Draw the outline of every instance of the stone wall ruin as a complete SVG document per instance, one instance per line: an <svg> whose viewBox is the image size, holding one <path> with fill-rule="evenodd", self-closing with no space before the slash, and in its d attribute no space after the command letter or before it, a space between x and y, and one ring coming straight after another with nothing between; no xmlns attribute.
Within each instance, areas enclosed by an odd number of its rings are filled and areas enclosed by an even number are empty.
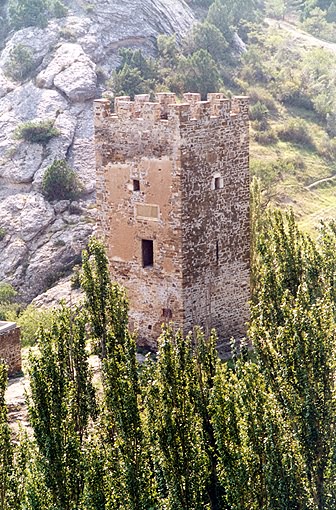
<svg viewBox="0 0 336 510"><path fill-rule="evenodd" d="M98 226L106 244L113 278L126 287L130 301L130 318L132 327L138 331L139 342L154 346L163 322L169 322L187 332L198 324L207 332L214 327L222 339L239 338L244 335L249 313L250 281L249 166L248 97L224 98L221 93L208 94L208 101L201 101L200 94L185 93L183 103L178 103L175 94L161 93L156 95L155 102L150 102L148 95L135 96L134 102L128 97L116 97L113 114L108 99L95 100L95 133L96 139Z"/></svg>
<svg viewBox="0 0 336 510"><path fill-rule="evenodd" d="M6 322L0 321L0 360L3 360L8 366L8 371L9 375L13 375L21 372L21 352L20 333L20 329L15 323L11 322Z"/></svg>

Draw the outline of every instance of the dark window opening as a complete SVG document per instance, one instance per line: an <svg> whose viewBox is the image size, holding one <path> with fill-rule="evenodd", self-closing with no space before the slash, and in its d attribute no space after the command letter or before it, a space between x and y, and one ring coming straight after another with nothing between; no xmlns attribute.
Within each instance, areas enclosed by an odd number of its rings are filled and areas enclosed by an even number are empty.
<svg viewBox="0 0 336 510"><path fill-rule="evenodd" d="M215 189L220 189L221 187L221 182L219 181L221 181L220 177L216 177L215 180Z"/></svg>
<svg viewBox="0 0 336 510"><path fill-rule="evenodd" d="M148 325L148 330L152 330L152 325Z"/></svg>
<svg viewBox="0 0 336 510"><path fill-rule="evenodd" d="M140 191L140 181L136 179L134 179L133 182L133 191Z"/></svg>
<svg viewBox="0 0 336 510"><path fill-rule="evenodd" d="M163 120L168 120L168 113L161 113L160 117L162 121Z"/></svg>
<svg viewBox="0 0 336 510"><path fill-rule="evenodd" d="M219 243L220 242L216 241L216 262L218 265L219 261Z"/></svg>
<svg viewBox="0 0 336 510"><path fill-rule="evenodd" d="M172 317L172 310L169 308L163 308L162 311L162 316L167 319L171 319Z"/></svg>
<svg viewBox="0 0 336 510"><path fill-rule="evenodd" d="M142 240L142 263L143 267L149 267L153 266L154 259L153 240Z"/></svg>

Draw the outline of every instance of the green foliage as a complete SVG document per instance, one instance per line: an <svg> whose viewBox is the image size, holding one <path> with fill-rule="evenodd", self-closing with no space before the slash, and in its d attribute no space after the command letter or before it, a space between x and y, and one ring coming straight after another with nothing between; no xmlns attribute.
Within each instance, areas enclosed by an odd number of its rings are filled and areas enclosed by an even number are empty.
<svg viewBox="0 0 336 510"><path fill-rule="evenodd" d="M11 284L3 282L0 282L0 303L13 303L14 299L17 294L16 290L15 290Z"/></svg>
<svg viewBox="0 0 336 510"><path fill-rule="evenodd" d="M124 49L119 52L121 59L121 63L113 74L111 82L112 89L115 95L128 95L133 98L135 94L150 93L154 88L155 82L158 77L156 66L154 61L150 59L146 59L142 54L141 50Z"/></svg>
<svg viewBox="0 0 336 510"><path fill-rule="evenodd" d="M38 450L38 468L50 495L54 508L70 509L77 508L82 494L85 473L84 468L82 446L88 430L89 419L96 416L96 407L94 391L92 386L85 345L86 337L86 316L75 309L74 316L71 311L63 308L56 316L51 331L41 330L38 343L39 351L29 357L30 366L29 370L31 395L28 402L29 416Z"/></svg>
<svg viewBox="0 0 336 510"><path fill-rule="evenodd" d="M14 450L10 435L10 430L7 421L7 406L5 400L5 392L7 385L7 368L4 363L0 359L0 506L1 510L20 510L16 496L16 490L14 466L13 462Z"/></svg>
<svg viewBox="0 0 336 510"><path fill-rule="evenodd" d="M65 160L57 160L47 168L44 174L42 182L42 193L49 201L58 200L73 200L79 197L82 188L76 173L66 162Z"/></svg>
<svg viewBox="0 0 336 510"><path fill-rule="evenodd" d="M53 16L57 18L61 18L66 17L67 13L68 15L68 10L66 6L64 5L62 1L58 0L53 0L50 7L50 11Z"/></svg>
<svg viewBox="0 0 336 510"><path fill-rule="evenodd" d="M60 131L54 127L54 122L51 120L46 120L44 121L31 121L21 124L15 131L14 135L16 139L21 139L27 142L45 144L54 137L59 135Z"/></svg>
<svg viewBox="0 0 336 510"><path fill-rule="evenodd" d="M54 318L54 310L36 308L32 303L26 308L16 317L14 316L13 318L20 328L21 332L21 343L23 347L30 346L34 345L37 341L39 333L40 328L46 330L51 328Z"/></svg>
<svg viewBox="0 0 336 510"><path fill-rule="evenodd" d="M212 376L208 373L204 373L199 364L199 381L197 376L196 365L193 353L191 338L184 338L179 334L174 336L169 329L163 332L159 340L159 347L157 363L145 384L148 389L146 400L148 429L150 434L150 441L153 446L157 470L162 473L166 488L166 495L163 505L173 509L202 509L209 508L209 496L206 489L210 489L210 460L214 460L214 450L208 455L212 446L211 442L212 428L210 422L206 421L209 430L203 428L205 420L209 419L206 406L208 400L209 382L204 376ZM211 508L220 508L220 497L218 484L214 483L210 492L213 500ZM198 387L198 383L205 382L204 386ZM199 413L202 407L204 413Z"/></svg>
<svg viewBox="0 0 336 510"><path fill-rule="evenodd" d="M4 71L7 76L12 79L18 81L22 81L28 77L35 67L35 62L32 50L28 47L21 44L17 44L10 52L9 59L6 63L4 67Z"/></svg>
<svg viewBox="0 0 336 510"><path fill-rule="evenodd" d="M220 62L225 61L228 47L228 43L218 28L206 21L205 22L197 24L191 32L188 50L194 52L202 49L207 51L215 61Z"/></svg>
<svg viewBox="0 0 336 510"><path fill-rule="evenodd" d="M336 375L335 296L334 280L336 263L335 254L336 233L334 224L322 227L319 240L315 242L298 231L292 214L287 216L286 222L280 213L266 216L257 246L257 255L256 259L258 278L255 289L250 332L267 383L272 390L291 430L292 435L298 439L311 498L318 509L333 508L335 503L334 475L335 465L334 461L335 439L332 432L336 418L335 379Z"/></svg>
<svg viewBox="0 0 336 510"><path fill-rule="evenodd" d="M250 119L251 120L259 120L259 121L263 119L267 116L268 112L267 108L264 104L259 101L250 107L250 113L249 111Z"/></svg>
<svg viewBox="0 0 336 510"><path fill-rule="evenodd" d="M166 81L170 89L178 93L189 90L200 92L203 99L206 98L207 93L216 91L221 85L220 77L217 65L211 56L206 50L200 49L191 55L186 57L182 56L179 59L175 76L174 74Z"/></svg>
<svg viewBox="0 0 336 510"><path fill-rule="evenodd" d="M18 30L25 27L36 26L43 28L47 26L49 17L53 17L60 18L65 17L68 11L66 7L61 0L9 0L8 8L10 24L13 29Z"/></svg>
<svg viewBox="0 0 336 510"><path fill-rule="evenodd" d="M31 26L36 26L43 27L47 26L48 19L47 16L47 4L46 0L9 0L8 6L9 18L12 29L13 28L16 30L26 27Z"/></svg>
<svg viewBox="0 0 336 510"><path fill-rule="evenodd" d="M105 407L104 429L105 441L108 446L107 460L110 477L108 482L111 495L112 504L110 508L125 508L125 510L143 510L154 507L155 499L155 481L152 476L145 436L141 421L139 404L140 392L137 361L135 355L135 342L128 330L128 305L124 291L110 281L107 257L101 244L93 239L89 242L88 251L83 253L83 263L82 286L86 293L86 303L94 336L100 343L103 362L103 380Z"/></svg>
<svg viewBox="0 0 336 510"><path fill-rule="evenodd" d="M7 231L4 227L0 227L0 241L4 239L7 234Z"/></svg>
<svg viewBox="0 0 336 510"><path fill-rule="evenodd" d="M292 120L285 126L279 129L277 134L280 140L303 146L307 148L313 148L314 144L310 134L308 126L306 125L304 121L298 121Z"/></svg>

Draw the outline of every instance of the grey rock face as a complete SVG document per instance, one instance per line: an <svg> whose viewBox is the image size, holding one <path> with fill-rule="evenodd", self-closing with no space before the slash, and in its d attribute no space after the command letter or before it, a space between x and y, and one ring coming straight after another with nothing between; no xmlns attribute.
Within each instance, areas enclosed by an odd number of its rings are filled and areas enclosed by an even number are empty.
<svg viewBox="0 0 336 510"><path fill-rule="evenodd" d="M86 245L95 225L94 195L95 189L95 161L94 157L92 100L100 95L102 89L97 87L97 66L109 75L119 62L118 51L121 47L140 48L149 54L154 52L156 37L160 34L176 34L178 40L193 24L193 14L183 0L92 0L89 5L79 1L72 0L67 2L69 12L67 18L51 20L45 29L31 27L20 30L10 36L0 55L0 225L7 233L0 242L0 281L6 280L18 287L23 298L28 301L41 292L75 263L79 261L81 251ZM83 195L80 201L74 204L67 201L48 203L41 193L41 184L46 170L56 159L66 159L76 172L83 185ZM52 120L60 135L43 145L15 139L15 130L20 124L33 120ZM8 78L4 73L11 58L11 51L19 44L27 46L33 54L34 71L20 83Z"/></svg>

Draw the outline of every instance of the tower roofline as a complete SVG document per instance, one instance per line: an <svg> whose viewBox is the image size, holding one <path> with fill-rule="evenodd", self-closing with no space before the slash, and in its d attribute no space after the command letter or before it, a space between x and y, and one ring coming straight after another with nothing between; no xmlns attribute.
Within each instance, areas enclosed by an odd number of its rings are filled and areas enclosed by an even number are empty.
<svg viewBox="0 0 336 510"><path fill-rule="evenodd" d="M150 101L149 94L136 95L133 101L127 96L114 97L114 113L111 112L109 99L98 99L94 101L96 123L108 117L111 122L116 121L133 120L137 121L146 120L155 123L170 123L182 125L196 120L204 120L212 118L225 119L227 120L233 117L239 117L246 121L248 120L248 110L249 98L246 96L235 96L231 99L225 98L223 93L209 93L206 101L201 101L201 96L197 93L187 93L183 95L184 102L178 102L176 94L164 92L155 94L155 101Z"/></svg>

